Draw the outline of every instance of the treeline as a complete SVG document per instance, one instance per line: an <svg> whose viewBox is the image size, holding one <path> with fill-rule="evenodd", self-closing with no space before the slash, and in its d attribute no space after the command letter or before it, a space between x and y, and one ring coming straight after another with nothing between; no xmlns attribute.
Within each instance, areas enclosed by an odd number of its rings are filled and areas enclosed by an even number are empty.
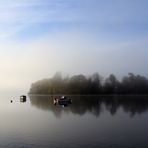
<svg viewBox="0 0 148 148"><path fill-rule="evenodd" d="M32 94L52 94L50 95L57 94L70 94L89 95L108 94L148 94L148 80L146 77L138 75L132 74L134 73L129 73L128 75L123 77L122 80L119 81L114 74L109 75L109 77L105 79L104 79L97 73L92 74L94 75L89 76L85 76L81 74L80 75L76 75L69 77L70 76L64 77L62 77L61 73L57 72L52 78L40 80L32 84L29 93Z"/></svg>

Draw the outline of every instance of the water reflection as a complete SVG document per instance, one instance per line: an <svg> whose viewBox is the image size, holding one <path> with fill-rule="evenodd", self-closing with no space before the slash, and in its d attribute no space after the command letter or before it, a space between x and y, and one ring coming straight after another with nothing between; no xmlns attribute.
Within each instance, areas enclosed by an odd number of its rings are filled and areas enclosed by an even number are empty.
<svg viewBox="0 0 148 148"><path fill-rule="evenodd" d="M147 111L148 109L148 96L94 96L70 96L71 99L72 97L72 101L73 101L71 105L65 108L63 108L60 106L55 106L53 100L53 96L39 96L31 95L29 96L31 103L31 105L43 110L52 111L55 115L56 117L60 117L63 112L66 113L71 113L81 115L83 115L87 113L90 113L96 116L97 118L104 111L108 111L110 114L114 116L119 110L120 109L122 109L124 112L125 113L129 114L130 117L134 117L135 115L143 113Z"/></svg>
<svg viewBox="0 0 148 148"><path fill-rule="evenodd" d="M70 105L72 103L72 99L65 97L67 96L64 96L56 98L53 99L54 105L61 105L62 107L66 107Z"/></svg>

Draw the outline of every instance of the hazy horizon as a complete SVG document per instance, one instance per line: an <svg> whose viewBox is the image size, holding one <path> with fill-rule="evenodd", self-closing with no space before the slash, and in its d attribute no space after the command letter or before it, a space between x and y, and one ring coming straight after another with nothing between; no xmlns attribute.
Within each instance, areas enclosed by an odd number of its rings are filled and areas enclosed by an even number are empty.
<svg viewBox="0 0 148 148"><path fill-rule="evenodd" d="M147 10L148 1L144 0L125 0L123 1L113 0L38 0L1 0L0 4L0 65L1 69L0 86L1 91L9 89L10 90L28 90L31 83L40 79L52 77L56 71L60 71L65 74L73 75L76 74L82 74L89 75L96 72L105 77L112 73L119 77L119 78L131 72L148 77L148 71L146 67L148 60L147 40L148 36L148 8Z"/></svg>

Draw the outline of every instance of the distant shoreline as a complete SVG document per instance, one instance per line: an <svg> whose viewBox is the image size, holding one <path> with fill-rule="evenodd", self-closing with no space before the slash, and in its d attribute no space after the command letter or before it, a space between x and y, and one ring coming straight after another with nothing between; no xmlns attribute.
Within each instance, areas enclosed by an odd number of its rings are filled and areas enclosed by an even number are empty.
<svg viewBox="0 0 148 148"><path fill-rule="evenodd" d="M62 77L61 73L56 73L52 78L39 80L31 84L31 85L30 89L28 93L31 94L36 94L43 95L41 94L50 95L64 95L62 94L69 95L76 95L76 96L80 95L89 96L89 95L94 96L99 95L104 96L121 95L127 96L140 95L138 96L148 95L148 78L144 77L145 76L136 75L132 73L130 73L126 76L125 76L119 81L114 74L110 74L106 79L103 79L98 73L94 73L94 74L90 76L86 76L82 74L76 75L69 77Z"/></svg>
<svg viewBox="0 0 148 148"><path fill-rule="evenodd" d="M34 94L28 93L28 95L33 96L148 96L148 94L97 94L95 95L91 94L87 95L89 94L84 95L86 94L80 95L82 94Z"/></svg>

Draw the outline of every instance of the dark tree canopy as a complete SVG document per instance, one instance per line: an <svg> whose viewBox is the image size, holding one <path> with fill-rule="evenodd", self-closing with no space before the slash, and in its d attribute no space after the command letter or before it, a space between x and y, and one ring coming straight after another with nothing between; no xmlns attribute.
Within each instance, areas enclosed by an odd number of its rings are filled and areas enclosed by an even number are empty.
<svg viewBox="0 0 148 148"><path fill-rule="evenodd" d="M75 75L70 77L68 76L63 78L61 73L57 72L52 78L40 80L32 84L29 93L34 94L75 94L86 95L91 94L89 95L106 94L148 94L148 80L146 77L138 75L132 74L134 73L129 73L128 75L123 77L121 81L118 80L114 74L109 75L109 77L104 80L103 79L98 73L94 73L93 75L89 76L85 76L81 74L79 75Z"/></svg>

